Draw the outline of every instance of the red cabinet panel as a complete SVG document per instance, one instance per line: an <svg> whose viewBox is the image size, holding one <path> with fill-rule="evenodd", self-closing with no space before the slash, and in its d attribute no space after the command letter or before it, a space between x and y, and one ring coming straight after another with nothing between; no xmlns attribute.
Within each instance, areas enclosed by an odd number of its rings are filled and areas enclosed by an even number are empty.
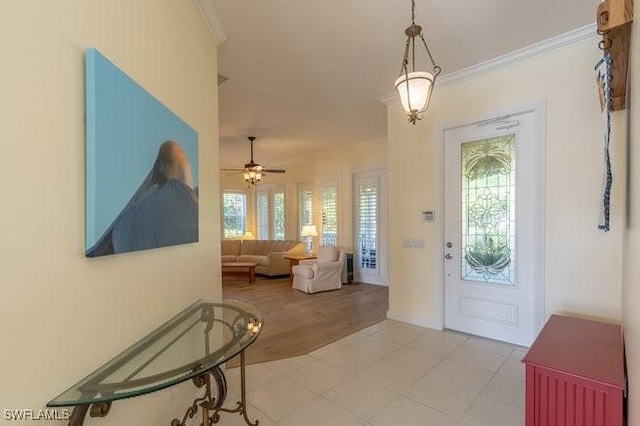
<svg viewBox="0 0 640 426"><path fill-rule="evenodd" d="M522 361L526 366L526 426L623 426L623 395L625 387L624 368L624 352L621 327L617 325L557 315L553 314Z"/></svg>

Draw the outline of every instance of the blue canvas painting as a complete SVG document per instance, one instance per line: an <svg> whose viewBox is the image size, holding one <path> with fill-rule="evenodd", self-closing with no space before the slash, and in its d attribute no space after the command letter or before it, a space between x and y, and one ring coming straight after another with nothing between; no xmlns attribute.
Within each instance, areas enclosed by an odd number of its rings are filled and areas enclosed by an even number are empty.
<svg viewBox="0 0 640 426"><path fill-rule="evenodd" d="M93 257L155 248L166 246L197 242L199 237L198 220L198 135L193 129L95 49L87 48L86 54L86 256Z"/></svg>

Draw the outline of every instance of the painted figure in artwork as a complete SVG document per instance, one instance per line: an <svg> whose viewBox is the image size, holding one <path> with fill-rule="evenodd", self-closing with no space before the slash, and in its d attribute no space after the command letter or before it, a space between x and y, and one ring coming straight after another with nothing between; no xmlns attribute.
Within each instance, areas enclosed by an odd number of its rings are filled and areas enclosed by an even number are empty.
<svg viewBox="0 0 640 426"><path fill-rule="evenodd" d="M198 201L197 188L193 188L191 168L187 155L179 143L175 141L166 141L160 145L153 167L122 211L98 241L86 254L91 257L140 250L198 241Z"/></svg>

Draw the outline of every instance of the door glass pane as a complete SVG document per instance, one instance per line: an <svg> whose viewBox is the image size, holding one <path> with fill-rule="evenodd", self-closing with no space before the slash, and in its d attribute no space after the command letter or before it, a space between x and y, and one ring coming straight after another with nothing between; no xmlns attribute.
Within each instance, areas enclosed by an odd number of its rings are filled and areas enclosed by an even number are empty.
<svg viewBox="0 0 640 426"><path fill-rule="evenodd" d="M377 249L378 235L377 231L378 221L378 182L376 178L359 181L357 185L357 236L359 248L356 253L356 259L361 269L366 269L377 270Z"/></svg>
<svg viewBox="0 0 640 426"><path fill-rule="evenodd" d="M515 134L465 143L461 144L462 196L462 241L461 279L498 284L511 285L515 284L515 144Z"/></svg>

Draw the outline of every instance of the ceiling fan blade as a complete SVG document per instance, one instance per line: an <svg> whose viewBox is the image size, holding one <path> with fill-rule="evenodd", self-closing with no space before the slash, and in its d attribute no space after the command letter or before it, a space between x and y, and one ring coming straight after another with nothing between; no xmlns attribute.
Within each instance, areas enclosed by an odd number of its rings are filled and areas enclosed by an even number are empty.
<svg viewBox="0 0 640 426"><path fill-rule="evenodd" d="M262 170L265 172L272 173L286 173L286 170L280 169L270 169L266 168Z"/></svg>
<svg viewBox="0 0 640 426"><path fill-rule="evenodd" d="M219 170L224 171L234 171L232 172L240 171L244 171L244 169L242 168L222 168Z"/></svg>

